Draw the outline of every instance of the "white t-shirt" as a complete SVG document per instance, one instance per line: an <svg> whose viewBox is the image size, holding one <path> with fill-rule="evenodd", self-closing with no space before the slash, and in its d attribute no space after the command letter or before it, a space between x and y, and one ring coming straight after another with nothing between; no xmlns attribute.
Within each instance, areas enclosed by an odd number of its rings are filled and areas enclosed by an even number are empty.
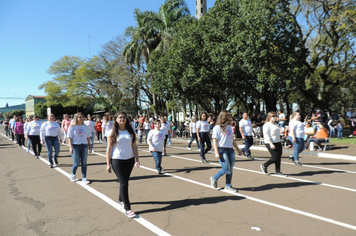
<svg viewBox="0 0 356 236"><path fill-rule="evenodd" d="M94 127L96 126L96 125L94 121L90 121L88 120L84 122L85 125L89 127L89 131L92 133L96 132L95 131Z"/></svg>
<svg viewBox="0 0 356 236"><path fill-rule="evenodd" d="M29 123L28 123L27 127L27 131L28 135L38 135L36 136L40 135L40 130L42 123L41 121L33 121Z"/></svg>
<svg viewBox="0 0 356 236"><path fill-rule="evenodd" d="M264 141L266 143L268 143L269 139L270 141L271 139L272 143L276 143L280 142L280 129L277 124L272 124L271 122L267 122L263 125L263 129Z"/></svg>
<svg viewBox="0 0 356 236"><path fill-rule="evenodd" d="M285 122L285 120L280 120L283 119L287 118L286 117L284 113L280 113L282 114L279 114L279 119L280 119L279 123L280 123L284 124Z"/></svg>
<svg viewBox="0 0 356 236"><path fill-rule="evenodd" d="M53 122L47 121L41 125L40 132L40 136L41 140L44 140L45 136L51 136L53 137L58 136L60 140L61 138L61 130L59 124L57 122Z"/></svg>
<svg viewBox="0 0 356 236"><path fill-rule="evenodd" d="M150 130L151 128L151 124L152 126L151 122L145 122L144 125L144 129L146 130Z"/></svg>
<svg viewBox="0 0 356 236"><path fill-rule="evenodd" d="M295 132L295 137L298 138L303 138L304 136L304 130L305 124L304 124L300 121L294 119L290 122L289 127L289 136L292 137L292 132Z"/></svg>
<svg viewBox="0 0 356 236"><path fill-rule="evenodd" d="M199 128L199 133L204 132L209 132L209 125L207 121L198 121L196 125L196 129Z"/></svg>
<svg viewBox="0 0 356 236"><path fill-rule="evenodd" d="M247 120L241 119L241 121L239 123L239 127L242 128L243 132L244 135L247 136L252 136L252 131L253 131L251 122L248 118Z"/></svg>
<svg viewBox="0 0 356 236"><path fill-rule="evenodd" d="M134 121L130 121L132 122L130 123L133 129L134 131L135 129L135 122Z"/></svg>
<svg viewBox="0 0 356 236"><path fill-rule="evenodd" d="M165 136L162 130L158 130L154 129L150 131L148 135L148 139L151 140L152 145L156 152L163 152L163 148ZM149 150L151 151L151 147Z"/></svg>
<svg viewBox="0 0 356 236"><path fill-rule="evenodd" d="M67 137L70 138L72 138L72 144L88 144L88 142L87 138L90 138L92 135L89 127L83 124L84 125L78 125L70 126L68 129Z"/></svg>
<svg viewBox="0 0 356 236"><path fill-rule="evenodd" d="M233 128L229 125L227 125L225 132L222 132L222 131L219 125L215 125L213 129L213 131L212 138L218 140L218 147L233 148L233 144L234 136L232 129Z"/></svg>
<svg viewBox="0 0 356 236"><path fill-rule="evenodd" d="M162 121L161 126L161 131L165 134L163 135L168 135L168 130L170 129L170 125L167 123L163 123Z"/></svg>
<svg viewBox="0 0 356 236"><path fill-rule="evenodd" d="M113 127L113 122L111 121L107 121L109 122L103 122L102 124L102 128L105 129L104 132L104 137L110 136L111 135L111 131Z"/></svg>
<svg viewBox="0 0 356 236"><path fill-rule="evenodd" d="M131 158L135 156L134 155L132 145L132 137L128 131L126 130L124 131L119 131L119 134L117 138L117 141L114 147L113 148L112 156L111 159L115 159L126 160Z"/></svg>
<svg viewBox="0 0 356 236"><path fill-rule="evenodd" d="M196 133L196 122L191 122L189 125L191 132L192 133Z"/></svg>

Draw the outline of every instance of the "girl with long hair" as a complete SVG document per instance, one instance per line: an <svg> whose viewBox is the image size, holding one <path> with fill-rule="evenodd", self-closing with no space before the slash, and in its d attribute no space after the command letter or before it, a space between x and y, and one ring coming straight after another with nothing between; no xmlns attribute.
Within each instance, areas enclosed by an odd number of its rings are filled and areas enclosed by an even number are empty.
<svg viewBox="0 0 356 236"><path fill-rule="evenodd" d="M200 153L202 160L203 163L207 163L207 161L205 157L205 155L211 148L211 137L209 128L209 124L207 120L208 116L206 112L203 112L200 116L200 120L197 122L196 127L196 131L198 135L198 141L200 144ZM206 143L207 147L204 151L205 145Z"/></svg>
<svg viewBox="0 0 356 236"><path fill-rule="evenodd" d="M53 113L50 113L48 117L48 121L42 124L40 130L40 135L41 143L43 146L46 142L48 161L49 159L49 168L53 168L54 165L58 165L58 161L57 158L59 154L59 145L62 141L61 133L61 129L59 125L56 121L55 117ZM52 157L53 150L52 148L56 149L55 150L54 156ZM60 141L58 143L58 137Z"/></svg>
<svg viewBox="0 0 356 236"><path fill-rule="evenodd" d="M129 180L134 164L137 168L140 166L137 146L136 143L136 137L135 133L125 112L121 111L115 114L114 119L111 135L107 137L108 143L108 147L106 152L107 162L107 169L108 173L111 173L111 168L112 168L118 179L120 183L119 203L123 205L125 212L128 217L133 218L137 216L131 209L130 200L129 202L128 185Z"/></svg>
<svg viewBox="0 0 356 236"><path fill-rule="evenodd" d="M237 189L232 187L231 182L233 173L233 169L235 162L235 153L233 147L235 147L241 157L242 153L238 147L238 146L234 139L234 134L231 126L230 125L232 118L231 113L227 111L222 111L219 115L216 124L213 129L213 136L212 134L214 148L215 152L215 156L219 161L221 165L222 169L218 171L214 177L210 177L211 185L212 187L217 188L217 182L220 177L225 174L226 178L225 190L231 192L237 192Z"/></svg>
<svg viewBox="0 0 356 236"><path fill-rule="evenodd" d="M268 174L267 170L268 166L274 163L275 163L275 168L276 172L275 175L277 175L287 177L281 171L281 163L282 151L282 147L280 139L280 129L276 122L277 120L277 116L276 112L272 111L267 114L266 122L263 127L264 140L266 148L267 148L271 155L271 158L266 162L264 164L260 165L260 167L263 173Z"/></svg>
<svg viewBox="0 0 356 236"><path fill-rule="evenodd" d="M196 131L196 125L197 123L195 115L194 117L193 115L192 120L189 124L189 130L191 139L189 143L188 142L188 147L187 147L190 151L191 149L191 145L195 138L197 146L197 150L200 150L200 147L197 134Z"/></svg>
<svg viewBox="0 0 356 236"><path fill-rule="evenodd" d="M90 183L86 178L87 167L87 163L88 147L90 153L92 149L90 144L92 133L89 127L84 124L84 115L80 112L74 115L73 121L69 128L67 133L69 140L70 153L71 153L73 159L73 163L71 177L71 181L73 182L77 181L75 175L79 164L81 164L82 178L82 182L86 184Z"/></svg>
<svg viewBox="0 0 356 236"><path fill-rule="evenodd" d="M91 135L91 140L90 145L91 143L91 149L93 153L94 138L97 131L96 130L96 124L93 120L92 116L89 113L87 116L87 120L85 121L84 122L85 125L89 127L90 132L92 136Z"/></svg>

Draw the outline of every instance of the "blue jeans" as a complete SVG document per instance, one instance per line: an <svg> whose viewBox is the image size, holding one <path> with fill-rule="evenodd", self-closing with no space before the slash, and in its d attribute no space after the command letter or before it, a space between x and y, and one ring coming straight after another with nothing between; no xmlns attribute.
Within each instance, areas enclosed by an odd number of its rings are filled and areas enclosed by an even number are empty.
<svg viewBox="0 0 356 236"><path fill-rule="evenodd" d="M192 133L192 136L190 142L188 144L188 148L190 148L192 143L194 140L195 139L196 140L197 148L200 149L200 146L197 138L197 134L196 133Z"/></svg>
<svg viewBox="0 0 356 236"><path fill-rule="evenodd" d="M330 133L329 134L329 138L333 138L331 137L336 136L335 129L331 126L329 124Z"/></svg>
<svg viewBox="0 0 356 236"><path fill-rule="evenodd" d="M139 142L141 142L142 144L143 135L139 135Z"/></svg>
<svg viewBox="0 0 356 236"><path fill-rule="evenodd" d="M201 132L199 133L200 139L200 152L202 160L205 160L205 155L211 148L211 142L208 132ZM207 145L207 147L204 151L205 146L205 142Z"/></svg>
<svg viewBox="0 0 356 236"><path fill-rule="evenodd" d="M148 138L147 140L148 137L148 133L150 132L150 129L145 129L146 138L145 139L146 144L148 142Z"/></svg>
<svg viewBox="0 0 356 236"><path fill-rule="evenodd" d="M253 137L251 136L245 136L246 138L244 141L245 147L241 149L241 151L245 151L247 156L249 156L250 158L251 154L250 147L253 146Z"/></svg>
<svg viewBox="0 0 356 236"><path fill-rule="evenodd" d="M94 139L95 136L95 132L92 132L91 141L90 139L91 145L91 149L93 149Z"/></svg>
<svg viewBox="0 0 356 236"><path fill-rule="evenodd" d="M171 136L172 135L168 134L168 143L170 147L172 145L171 140Z"/></svg>
<svg viewBox="0 0 356 236"><path fill-rule="evenodd" d="M225 148L219 147L218 150L220 157L219 161L221 165L222 169L218 171L216 175L212 178L217 181L222 175L226 174L226 187L231 186L232 175L233 173L233 169L235 162L235 153L233 148Z"/></svg>
<svg viewBox="0 0 356 236"><path fill-rule="evenodd" d="M8 137L10 134L10 130L8 126L5 127L6 136Z"/></svg>
<svg viewBox="0 0 356 236"><path fill-rule="evenodd" d="M337 133L337 138L338 138L342 139L343 133L344 132L340 131L338 132Z"/></svg>
<svg viewBox="0 0 356 236"><path fill-rule="evenodd" d="M294 149L293 158L294 156L294 161L299 161L299 155L305 148L305 143L303 138L296 138L296 142L293 142L293 138L290 136L289 135L289 140L293 143Z"/></svg>
<svg viewBox="0 0 356 236"><path fill-rule="evenodd" d="M82 176L82 178L86 178L87 167L87 163L88 145L86 144L82 144L76 145L78 144L73 144L73 152L72 157L73 159L72 174L75 175L78 167L79 167L79 164L81 164Z"/></svg>
<svg viewBox="0 0 356 236"><path fill-rule="evenodd" d="M155 168L157 171L161 171L162 169L161 165L162 159L162 152L152 152L151 150L151 154L152 154L155 161Z"/></svg>
<svg viewBox="0 0 356 236"><path fill-rule="evenodd" d="M28 138L27 141L27 146L29 150L31 147L31 143L32 145L31 139Z"/></svg>
<svg viewBox="0 0 356 236"><path fill-rule="evenodd" d="M46 136L45 139L45 141L47 149L47 153L48 159L51 165L52 163L53 165L53 158L56 158L58 157L59 153L59 145L58 136ZM54 147L55 151L54 155L52 158L52 154L53 152L52 147Z"/></svg>

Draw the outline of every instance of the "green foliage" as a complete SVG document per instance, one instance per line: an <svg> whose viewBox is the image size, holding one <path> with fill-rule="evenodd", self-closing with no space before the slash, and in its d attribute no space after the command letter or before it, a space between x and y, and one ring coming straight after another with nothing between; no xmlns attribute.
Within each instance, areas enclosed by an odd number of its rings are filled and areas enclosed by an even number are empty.
<svg viewBox="0 0 356 236"><path fill-rule="evenodd" d="M12 110L14 111L10 111L3 114L5 115L2 116L11 118L15 115L18 116L22 116L27 112L24 110Z"/></svg>
<svg viewBox="0 0 356 236"><path fill-rule="evenodd" d="M63 118L63 114L67 114L71 115L76 113L79 111L84 113L91 113L94 111L92 110L88 110L83 107L72 106L68 106L64 107L64 106L60 104L52 105L49 106L46 101L46 103L37 103L34 108L35 108L35 114L39 116L40 118L45 119L47 118L47 108L50 107L51 107L51 111L55 116L57 119L61 119Z"/></svg>

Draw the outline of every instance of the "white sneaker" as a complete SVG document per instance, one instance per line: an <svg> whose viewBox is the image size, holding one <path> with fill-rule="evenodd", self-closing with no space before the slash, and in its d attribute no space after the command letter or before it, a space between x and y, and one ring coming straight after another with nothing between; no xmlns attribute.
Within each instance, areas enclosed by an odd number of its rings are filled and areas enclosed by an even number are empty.
<svg viewBox="0 0 356 236"><path fill-rule="evenodd" d="M217 181L213 179L215 178L211 177L210 176L211 185L213 188L217 188Z"/></svg>
<svg viewBox="0 0 356 236"><path fill-rule="evenodd" d="M191 150L191 148L189 147L186 148L189 150Z"/></svg>
<svg viewBox="0 0 356 236"><path fill-rule="evenodd" d="M85 178L83 178L82 181L83 183L88 184L91 182L89 181Z"/></svg>
<svg viewBox="0 0 356 236"><path fill-rule="evenodd" d="M71 174L70 180L72 181L70 182L75 182L76 180L76 179L75 175Z"/></svg>
<svg viewBox="0 0 356 236"><path fill-rule="evenodd" d="M31 152L29 151L31 150L27 149L27 153Z"/></svg>
<svg viewBox="0 0 356 236"><path fill-rule="evenodd" d="M237 189L232 187L233 186L225 186L225 188L224 189L229 192L235 193L239 191Z"/></svg>
<svg viewBox="0 0 356 236"><path fill-rule="evenodd" d="M349 138L353 137L352 133L349 137L351 137Z"/></svg>

